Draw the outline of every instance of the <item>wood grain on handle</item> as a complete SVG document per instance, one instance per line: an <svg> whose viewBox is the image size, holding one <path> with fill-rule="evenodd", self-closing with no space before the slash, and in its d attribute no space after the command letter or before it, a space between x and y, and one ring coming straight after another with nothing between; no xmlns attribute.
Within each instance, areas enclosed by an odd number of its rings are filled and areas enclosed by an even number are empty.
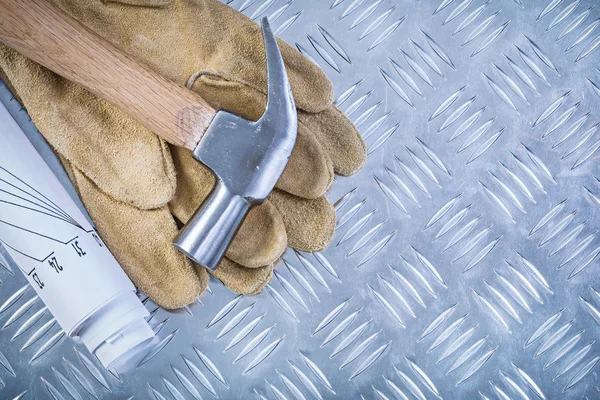
<svg viewBox="0 0 600 400"><path fill-rule="evenodd" d="M202 98L190 90L179 86L137 63L104 39L89 30L74 19L44 0L0 0L0 41L40 64L83 87L141 121L150 129L170 143L193 150L210 124L216 113Z"/></svg>

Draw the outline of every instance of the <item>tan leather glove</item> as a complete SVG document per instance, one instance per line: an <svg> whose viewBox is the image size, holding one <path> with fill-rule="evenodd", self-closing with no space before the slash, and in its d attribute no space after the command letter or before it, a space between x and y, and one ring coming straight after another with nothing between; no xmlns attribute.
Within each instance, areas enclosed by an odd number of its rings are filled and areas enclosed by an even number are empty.
<svg viewBox="0 0 600 400"><path fill-rule="evenodd" d="M110 249L135 284L157 303L166 308L180 307L189 303L202 293L208 282L205 268L193 265L171 245L180 224L185 222L213 188L214 178L210 171L192 158L188 150L171 147L135 120L102 100L0 44L0 75L16 92L28 110L35 124L59 154L85 205ZM95 0L52 0L55 4L138 61L181 85L188 85L216 108L228 110L250 119L257 119L263 112L266 102L266 72L263 43L259 27L245 16L215 0L122 0L118 3ZM329 243L335 226L335 210L323 195L332 181L334 172L345 176L354 172L365 162L365 148L360 135L348 119L332 105L333 87L322 71L291 47L280 42L299 115L298 139L288 166L268 200L252 210L214 274L233 290L245 294L258 294L271 279L273 265L288 245L304 252L320 250Z"/></svg>

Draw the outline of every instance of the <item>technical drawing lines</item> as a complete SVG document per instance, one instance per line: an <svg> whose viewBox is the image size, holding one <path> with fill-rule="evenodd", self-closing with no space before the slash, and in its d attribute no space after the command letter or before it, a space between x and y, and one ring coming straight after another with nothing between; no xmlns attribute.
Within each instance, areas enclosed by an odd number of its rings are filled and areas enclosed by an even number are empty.
<svg viewBox="0 0 600 400"><path fill-rule="evenodd" d="M84 229L77 221L54 202L22 179L17 176L4 167L0 166L0 203L20 209L26 210L44 215L57 220L63 221L80 229Z"/></svg>
<svg viewBox="0 0 600 400"><path fill-rule="evenodd" d="M28 210L49 216L73 225L79 228L83 229L76 220L69 215L54 202L17 176L12 173L4 167L0 166L0 194L1 192L0 202L12 206Z"/></svg>

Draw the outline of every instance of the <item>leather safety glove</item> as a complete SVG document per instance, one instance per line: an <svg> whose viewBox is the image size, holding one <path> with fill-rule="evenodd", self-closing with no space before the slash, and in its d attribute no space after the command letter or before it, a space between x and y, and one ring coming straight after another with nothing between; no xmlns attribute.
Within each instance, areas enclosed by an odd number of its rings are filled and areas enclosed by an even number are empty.
<svg viewBox="0 0 600 400"><path fill-rule="evenodd" d="M166 308L177 308L190 303L204 291L209 278L206 269L193 264L173 247L172 241L182 223L186 222L212 189L215 181L212 172L192 158L188 150L170 146L138 122L109 104L0 44L0 76L16 93L27 109L37 127L57 152L103 238L132 281L156 303ZM293 48L279 41L298 110L299 122L297 142L288 165L268 200L252 209L214 275L235 292L257 295L271 279L274 263L289 246L302 251L317 251L327 246L335 228L335 211L323 194L332 183L334 172L345 176L354 173L365 161L365 147L360 135L350 121L332 105L333 92L331 84L322 71ZM228 110L248 119L258 119L266 106L266 72L264 48L259 26L235 10L214 0L126 0L114 1L90 0L50 0L55 4L138 61L180 85L185 85L198 93L215 108Z"/></svg>

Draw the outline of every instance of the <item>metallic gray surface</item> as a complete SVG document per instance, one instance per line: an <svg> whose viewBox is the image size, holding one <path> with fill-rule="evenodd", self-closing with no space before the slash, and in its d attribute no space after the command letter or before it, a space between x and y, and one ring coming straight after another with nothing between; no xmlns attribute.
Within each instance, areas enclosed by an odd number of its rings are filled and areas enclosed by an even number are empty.
<svg viewBox="0 0 600 400"><path fill-rule="evenodd" d="M328 196L337 203L339 224L332 246L322 254L287 254L265 292L253 298L236 297L215 281L210 292L187 310L166 312L147 302L159 340L125 372L109 374L78 345L62 335L49 314L36 314L43 307L21 277L1 270L0 323L8 326L0 332L2 398L90 398L89 391L99 398L137 399L284 398L454 399L599 398L600 323L599 232L600 183L598 170L600 82L599 61L599 8L592 1L460 0L430 1L344 0L340 1L236 0L230 4L253 18L268 14L276 32L322 66L335 83L339 106L356 122L369 147L368 165L355 177L339 178ZM20 352L29 338L40 338Z"/></svg>
<svg viewBox="0 0 600 400"><path fill-rule="evenodd" d="M224 111L219 111L193 153L194 157L210 168L218 178L215 188L178 234L174 241L175 246L194 261L212 270L217 267L251 207L264 201L279 179L290 157L296 141L297 127L297 113L284 63L267 17L262 17L262 31L265 47L268 91L266 110L258 121L249 121L234 114Z"/></svg>
<svg viewBox="0 0 600 400"><path fill-rule="evenodd" d="M217 179L215 186L211 193L195 212L173 241L174 246L191 259L214 271L222 259L227 249L244 220L251 206L251 202L240 196L231 192L221 179Z"/></svg>

